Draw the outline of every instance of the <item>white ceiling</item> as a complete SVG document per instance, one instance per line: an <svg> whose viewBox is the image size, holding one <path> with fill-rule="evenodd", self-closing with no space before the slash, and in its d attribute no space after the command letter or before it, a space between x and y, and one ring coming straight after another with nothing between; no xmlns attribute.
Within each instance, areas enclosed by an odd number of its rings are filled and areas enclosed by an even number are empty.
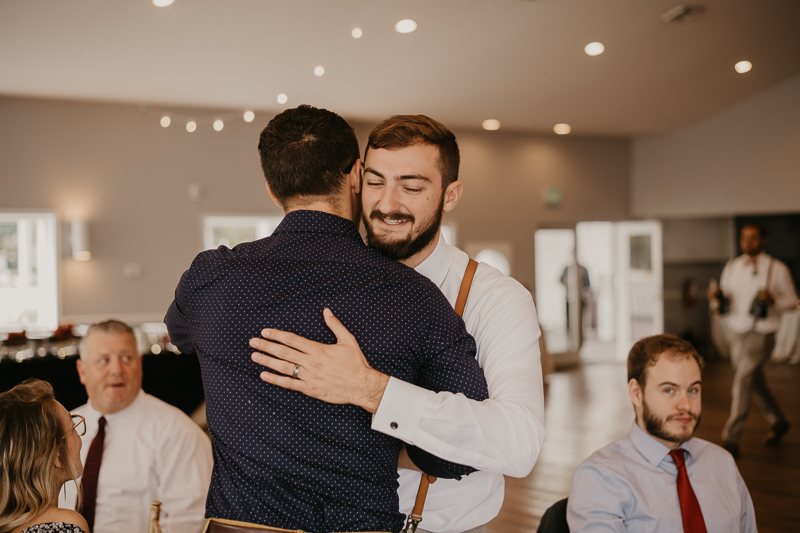
<svg viewBox="0 0 800 533"><path fill-rule="evenodd" d="M453 127L478 127L485 118L499 119L504 130L551 132L555 123L568 122L574 134L628 136L676 130L732 105L800 72L800 0L699 0L707 12L695 19L665 25L659 16L682 2L676 0L176 0L172 6L156 9L149 0L0 0L0 94L239 110L249 108L271 112L303 103L326 107L352 119L376 120L397 113L426 113ZM396 34L393 24L404 17L418 21L416 33ZM607 52L594 58L582 50L591 41L603 41ZM753 71L740 76L732 66L742 58L753 62ZM325 67L325 75L317 78L312 71L317 64ZM276 103L279 92L290 97L285 107ZM353 27L363 28L362 39L351 37Z"/></svg>

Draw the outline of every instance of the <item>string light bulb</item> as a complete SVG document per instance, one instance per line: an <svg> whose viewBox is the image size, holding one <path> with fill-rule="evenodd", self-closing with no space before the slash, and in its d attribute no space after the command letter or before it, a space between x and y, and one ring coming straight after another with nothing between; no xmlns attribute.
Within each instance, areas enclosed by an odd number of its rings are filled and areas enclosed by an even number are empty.
<svg viewBox="0 0 800 533"><path fill-rule="evenodd" d="M315 75L319 77L324 75L325 71L324 67L320 66L318 66L314 68L314 71Z"/></svg>
<svg viewBox="0 0 800 533"><path fill-rule="evenodd" d="M249 110L245 112L244 111L243 118L244 121L249 123L253 121L255 117L254 111Z"/></svg>
<svg viewBox="0 0 800 533"><path fill-rule="evenodd" d="M558 123L560 124L556 124L553 128L554 132L559 135L566 135L570 133L571 131L571 127L569 124L563 123Z"/></svg>
<svg viewBox="0 0 800 533"><path fill-rule="evenodd" d="M214 130L219 132L220 131L224 128L224 124L222 120L218 119L213 122L213 128Z"/></svg>
<svg viewBox="0 0 800 533"><path fill-rule="evenodd" d="M197 127L197 126L196 122L192 121L188 121L186 125L186 128L187 132L191 133L195 131Z"/></svg>
<svg viewBox="0 0 800 533"><path fill-rule="evenodd" d="M170 125L171 121L170 117L166 115L162 117L160 121L160 125L164 128L166 128Z"/></svg>
<svg viewBox="0 0 800 533"><path fill-rule="evenodd" d="M399 33L404 34L414 32L417 28L417 24L414 20L410 19L403 19L396 23L395 30Z"/></svg>
<svg viewBox="0 0 800 533"><path fill-rule="evenodd" d="M735 68L736 72L741 74L749 72L752 68L752 63L748 61L740 61L735 64Z"/></svg>
<svg viewBox="0 0 800 533"><path fill-rule="evenodd" d="M603 53L605 48L603 44L599 42L591 42L585 46L584 50L587 55L592 56L597 56Z"/></svg>
<svg viewBox="0 0 800 533"><path fill-rule="evenodd" d="M277 102L282 105L283 104L287 103L288 99L288 97L286 94L282 93L277 96Z"/></svg>
<svg viewBox="0 0 800 533"><path fill-rule="evenodd" d="M361 29L357 27L352 30L351 34L353 38L358 39L362 37L363 33Z"/></svg>
<svg viewBox="0 0 800 533"><path fill-rule="evenodd" d="M173 0L152 0L153 5L157 7L166 7L170 5L175 1Z"/></svg>
<svg viewBox="0 0 800 533"><path fill-rule="evenodd" d="M500 121L495 119L487 119L482 122L482 126L485 130L490 131L494 131L500 129Z"/></svg>

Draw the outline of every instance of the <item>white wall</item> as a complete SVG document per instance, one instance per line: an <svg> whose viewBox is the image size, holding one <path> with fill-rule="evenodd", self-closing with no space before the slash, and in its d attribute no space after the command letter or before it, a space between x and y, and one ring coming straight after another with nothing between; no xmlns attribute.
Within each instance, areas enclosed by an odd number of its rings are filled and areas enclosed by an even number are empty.
<svg viewBox="0 0 800 533"><path fill-rule="evenodd" d="M800 210L800 74L736 106L681 131L663 135L637 138L632 142L631 212L636 217L681 217L793 212ZM751 75L758 75L755 68Z"/></svg>
<svg viewBox="0 0 800 533"><path fill-rule="evenodd" d="M180 123L165 129L158 125L159 117L141 113L138 106L0 97L0 209L53 209L64 221L82 217L90 222L92 261L80 263L64 257L61 264L62 318L81 321L114 316L135 323L163 318L180 276L201 249L200 215L205 214L281 214L267 196L257 151L258 135L272 115L261 112L253 123L231 122L219 133L206 126L189 135ZM512 274L530 287L534 286L533 232L539 227L570 227L580 220L620 220L629 217L629 140L606 139L456 130L462 154L461 177L465 192L458 207L445 218L458 226L458 242L503 240L514 244ZM558 208L544 207L544 190L557 185L564 191L564 203ZM127 262L143 265L143 275L137 279L125 279L122 269ZM189 200L189 184L202 183L206 193L197 203ZM354 123L362 147L373 124ZM201 116L213 115L209 110L194 111Z"/></svg>

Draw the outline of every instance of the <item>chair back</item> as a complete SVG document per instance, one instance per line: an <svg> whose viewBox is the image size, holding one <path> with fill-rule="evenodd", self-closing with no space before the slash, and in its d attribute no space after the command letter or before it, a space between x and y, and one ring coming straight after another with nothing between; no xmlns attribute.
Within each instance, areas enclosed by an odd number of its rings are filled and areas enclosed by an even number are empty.
<svg viewBox="0 0 800 533"><path fill-rule="evenodd" d="M546 510L540 522L537 533L570 533L567 521L567 505L568 499L565 498L556 502Z"/></svg>
<svg viewBox="0 0 800 533"><path fill-rule="evenodd" d="M202 533L261 533L265 532L292 533L304 533L300 530L293 530L271 527L257 524L218 518L209 518Z"/></svg>

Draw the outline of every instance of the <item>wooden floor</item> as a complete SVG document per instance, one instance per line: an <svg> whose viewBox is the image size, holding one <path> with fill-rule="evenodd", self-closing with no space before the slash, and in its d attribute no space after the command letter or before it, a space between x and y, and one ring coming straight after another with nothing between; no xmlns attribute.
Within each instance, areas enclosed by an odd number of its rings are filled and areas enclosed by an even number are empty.
<svg viewBox="0 0 800 533"><path fill-rule="evenodd" d="M535 532L542 514L550 505L568 495L572 475L577 466L595 450L625 435L630 428L634 415L627 392L625 366L618 364L589 364L576 369L551 375L546 390L546 440L540 457L532 473L524 479L506 478L506 492L504 505L499 515L487 525L489 533L526 533ZM768 429L768 425L755 404L746 425L739 467L753 498L760 533L781 533L800 530L800 366L771 365L766 368L767 380L780 405L794 425L779 447L768 448L761 445L761 439ZM712 362L704 371L702 420L696 436L720 444L720 432L729 412L732 372L727 362Z"/></svg>

